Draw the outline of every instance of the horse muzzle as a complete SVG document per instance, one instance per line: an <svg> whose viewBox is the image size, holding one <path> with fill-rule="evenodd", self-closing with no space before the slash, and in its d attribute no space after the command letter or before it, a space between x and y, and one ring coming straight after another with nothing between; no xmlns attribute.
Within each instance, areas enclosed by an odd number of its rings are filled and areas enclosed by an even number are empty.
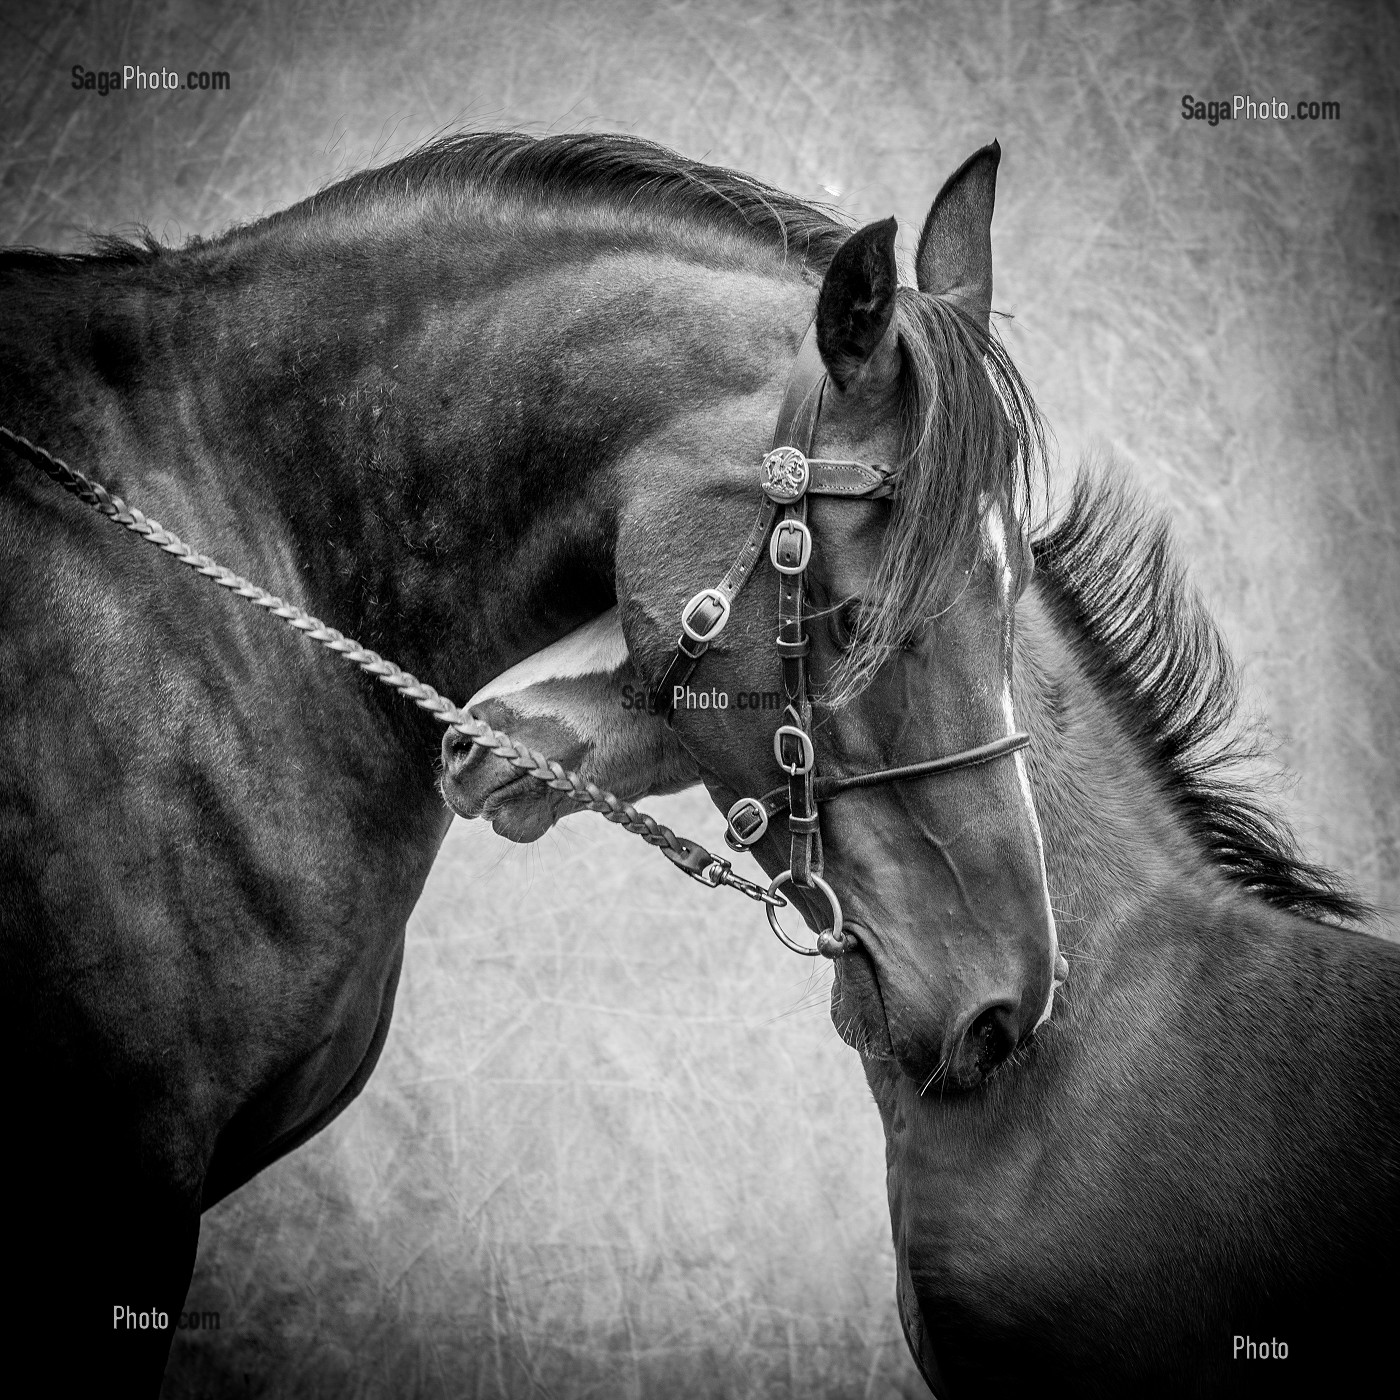
<svg viewBox="0 0 1400 1400"><path fill-rule="evenodd" d="M860 929L847 927L857 940L855 948L835 961L835 975L831 996L831 1017L837 1032L846 1043L870 1059L892 1059L895 1053L874 964L868 952Z"/></svg>
<svg viewBox="0 0 1400 1400"><path fill-rule="evenodd" d="M450 729L443 739L440 790L449 808L466 819L487 818L497 833L513 841L526 843L537 840L569 809L565 802L535 779Z"/></svg>

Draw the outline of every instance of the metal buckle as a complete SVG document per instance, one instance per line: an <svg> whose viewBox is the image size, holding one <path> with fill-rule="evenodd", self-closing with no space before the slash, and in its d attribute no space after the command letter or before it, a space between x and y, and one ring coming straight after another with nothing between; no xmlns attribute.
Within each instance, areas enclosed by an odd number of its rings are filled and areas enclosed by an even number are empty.
<svg viewBox="0 0 1400 1400"><path fill-rule="evenodd" d="M790 504L800 499L807 490L810 482L810 471L807 458L799 449L791 446L783 446L774 449L765 455L762 464L760 478L761 489L769 499L779 504Z"/></svg>
<svg viewBox="0 0 1400 1400"><path fill-rule="evenodd" d="M784 520L777 525L770 540L770 559L775 569L781 573L789 575L801 573L808 567L812 550L812 535L804 522L797 520Z"/></svg>
<svg viewBox="0 0 1400 1400"><path fill-rule="evenodd" d="M791 777L803 776L811 771L815 764L814 747L810 735L800 727L792 725L782 725L777 728L774 734L773 746L775 757L779 767ZM801 759L796 765L789 765L783 757L782 744L784 736L791 736L797 738L801 747Z"/></svg>
<svg viewBox="0 0 1400 1400"><path fill-rule="evenodd" d="M762 838L769 825L768 814L763 802L751 797L746 797L738 800L727 812L726 842L734 849L747 848ZM743 828L738 824L747 815L750 821Z"/></svg>
<svg viewBox="0 0 1400 1400"><path fill-rule="evenodd" d="M788 901L782 896L733 872L731 863L722 858L714 856L695 843L684 841L680 850L665 846L657 847L676 867L693 879L709 888L715 888L724 885L737 890L753 900L764 902L769 908L786 907Z"/></svg>
<svg viewBox="0 0 1400 1400"><path fill-rule="evenodd" d="M684 634L693 641L708 643L714 640L724 628L730 616L730 603L725 594L716 588L705 588L692 597L682 609L681 624ZM718 609L718 617L702 629L692 626L695 615L709 603Z"/></svg>
<svg viewBox="0 0 1400 1400"><path fill-rule="evenodd" d="M819 876L814 874L810 876L811 883L826 897L832 913L832 927L818 934L815 947L808 948L794 942L783 930L777 920L775 906L769 902L765 908L771 929L784 945L798 954L811 957L821 955L835 958L851 950L855 943L854 938L843 933L843 916L839 901L833 889ZM792 882L792 870L787 870L775 877L768 887L769 896L775 896L781 885Z"/></svg>

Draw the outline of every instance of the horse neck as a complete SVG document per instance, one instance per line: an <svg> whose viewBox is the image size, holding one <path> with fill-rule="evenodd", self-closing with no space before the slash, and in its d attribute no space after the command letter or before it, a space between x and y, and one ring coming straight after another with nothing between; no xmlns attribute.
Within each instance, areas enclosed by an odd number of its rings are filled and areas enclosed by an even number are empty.
<svg viewBox="0 0 1400 1400"><path fill-rule="evenodd" d="M1116 941L1144 925L1143 914L1165 900L1208 899L1225 889L1175 810L1164 785L1086 669L1070 638L1060 630L1033 582L1018 608L1015 659L1017 717L1031 734L1030 763L1035 802L1043 836L1049 888L1061 940L1080 987L1098 976ZM1087 955L1076 967L1076 952Z"/></svg>
<svg viewBox="0 0 1400 1400"><path fill-rule="evenodd" d="M620 486L614 468L639 441L688 406L736 390L714 346L677 347L677 328L701 338L714 322L701 298L676 322L694 285L720 280L692 263L579 241L529 245L482 224L443 231L323 228L275 219L212 244L144 260L35 271L0 295L0 369L10 427L60 449L195 545L293 599L457 697L610 606ZM32 341L38 304L61 313L45 318L39 376Z"/></svg>

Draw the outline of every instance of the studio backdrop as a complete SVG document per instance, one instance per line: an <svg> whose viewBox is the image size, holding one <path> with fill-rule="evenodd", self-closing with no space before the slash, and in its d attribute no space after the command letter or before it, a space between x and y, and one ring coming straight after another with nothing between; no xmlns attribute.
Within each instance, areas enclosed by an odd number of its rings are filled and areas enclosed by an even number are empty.
<svg viewBox="0 0 1400 1400"><path fill-rule="evenodd" d="M898 214L905 267L932 195L962 159L995 136L1003 148L993 240L1000 332L1056 433L1055 497L1091 453L1170 516L1181 553L1243 668L1246 698L1278 753L1274 795L1312 854L1383 906L1400 904L1400 440L1396 308L1400 282L1400 22L1390 4L1010 3L549 1L47 4L23 0L0 16L0 237L7 243L82 250L90 233L145 226L171 244L261 216L439 133L471 129L628 131L839 207L858 222ZM828 1020L829 965L795 959L775 943L755 905L684 881L641 844L585 813L526 848L456 821L411 923L395 1021L381 1063L362 1096L328 1130L210 1211L163 1394L174 1397L882 1397L923 1395L896 1318L880 1124L855 1056ZM696 791L643 806L715 848L722 820ZM177 87L93 82L126 69L175 75Z"/></svg>

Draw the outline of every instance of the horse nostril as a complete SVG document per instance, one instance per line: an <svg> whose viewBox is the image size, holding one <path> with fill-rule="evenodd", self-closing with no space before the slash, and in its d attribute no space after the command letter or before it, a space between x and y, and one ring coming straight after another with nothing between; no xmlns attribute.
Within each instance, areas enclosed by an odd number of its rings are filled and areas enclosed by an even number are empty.
<svg viewBox="0 0 1400 1400"><path fill-rule="evenodd" d="M1004 1002L990 1005L982 1010L969 1025L958 1052L961 1070L969 1079L981 1079L988 1075L1014 1051L1019 1039L1014 1006Z"/></svg>
<svg viewBox="0 0 1400 1400"><path fill-rule="evenodd" d="M444 765L463 762L470 760L477 746L467 737L449 729L443 737L441 755Z"/></svg>

